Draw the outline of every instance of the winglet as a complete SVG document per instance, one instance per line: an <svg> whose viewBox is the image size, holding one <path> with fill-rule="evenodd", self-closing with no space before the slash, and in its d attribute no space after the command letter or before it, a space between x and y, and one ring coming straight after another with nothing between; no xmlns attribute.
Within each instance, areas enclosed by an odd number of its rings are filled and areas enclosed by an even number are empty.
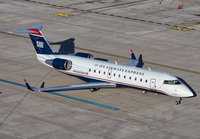
<svg viewBox="0 0 200 139"><path fill-rule="evenodd" d="M27 82L26 79L24 79L26 86L28 90L34 91Z"/></svg>
<svg viewBox="0 0 200 139"><path fill-rule="evenodd" d="M131 54L131 59L136 60L136 58L134 54L132 49L130 50Z"/></svg>
<svg viewBox="0 0 200 139"><path fill-rule="evenodd" d="M42 83L40 88L44 88L45 82Z"/></svg>
<svg viewBox="0 0 200 139"><path fill-rule="evenodd" d="M142 68L144 64L142 57L142 55L141 53L138 59L139 62L137 66L138 67Z"/></svg>

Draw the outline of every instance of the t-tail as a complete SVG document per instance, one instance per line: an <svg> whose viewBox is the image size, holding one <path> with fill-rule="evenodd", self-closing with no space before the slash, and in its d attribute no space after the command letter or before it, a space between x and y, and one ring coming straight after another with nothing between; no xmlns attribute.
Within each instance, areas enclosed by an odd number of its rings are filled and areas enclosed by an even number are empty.
<svg viewBox="0 0 200 139"><path fill-rule="evenodd" d="M55 54L55 53L49 44L46 40L41 31L41 29L44 27L40 25L39 25L26 29L19 30L9 31L9 33L29 33L30 38L32 41L32 42L37 54Z"/></svg>

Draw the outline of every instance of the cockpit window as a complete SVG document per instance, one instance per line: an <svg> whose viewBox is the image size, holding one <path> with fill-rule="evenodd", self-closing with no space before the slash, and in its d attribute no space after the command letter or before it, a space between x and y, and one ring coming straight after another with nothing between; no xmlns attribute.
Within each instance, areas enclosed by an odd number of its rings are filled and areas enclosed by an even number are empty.
<svg viewBox="0 0 200 139"><path fill-rule="evenodd" d="M181 84L178 80L164 80L164 84L176 85Z"/></svg>

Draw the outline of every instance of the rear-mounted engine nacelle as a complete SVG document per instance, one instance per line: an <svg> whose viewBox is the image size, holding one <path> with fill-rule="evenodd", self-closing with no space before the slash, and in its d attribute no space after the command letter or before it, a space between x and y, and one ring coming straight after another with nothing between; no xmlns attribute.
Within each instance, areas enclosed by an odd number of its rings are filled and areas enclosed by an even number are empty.
<svg viewBox="0 0 200 139"><path fill-rule="evenodd" d="M74 55L76 56L83 57L91 59L93 58L93 55L89 53L78 52Z"/></svg>
<svg viewBox="0 0 200 139"><path fill-rule="evenodd" d="M52 66L56 69L66 70L70 70L72 66L72 62L68 60L58 58L47 60L44 62Z"/></svg>

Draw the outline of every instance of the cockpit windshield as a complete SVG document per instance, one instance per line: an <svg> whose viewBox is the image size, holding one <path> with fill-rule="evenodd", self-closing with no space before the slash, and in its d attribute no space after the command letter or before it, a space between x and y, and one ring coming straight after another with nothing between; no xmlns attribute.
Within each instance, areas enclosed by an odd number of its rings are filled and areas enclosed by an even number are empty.
<svg viewBox="0 0 200 139"><path fill-rule="evenodd" d="M164 80L164 84L175 85L181 84L180 81L176 80Z"/></svg>

